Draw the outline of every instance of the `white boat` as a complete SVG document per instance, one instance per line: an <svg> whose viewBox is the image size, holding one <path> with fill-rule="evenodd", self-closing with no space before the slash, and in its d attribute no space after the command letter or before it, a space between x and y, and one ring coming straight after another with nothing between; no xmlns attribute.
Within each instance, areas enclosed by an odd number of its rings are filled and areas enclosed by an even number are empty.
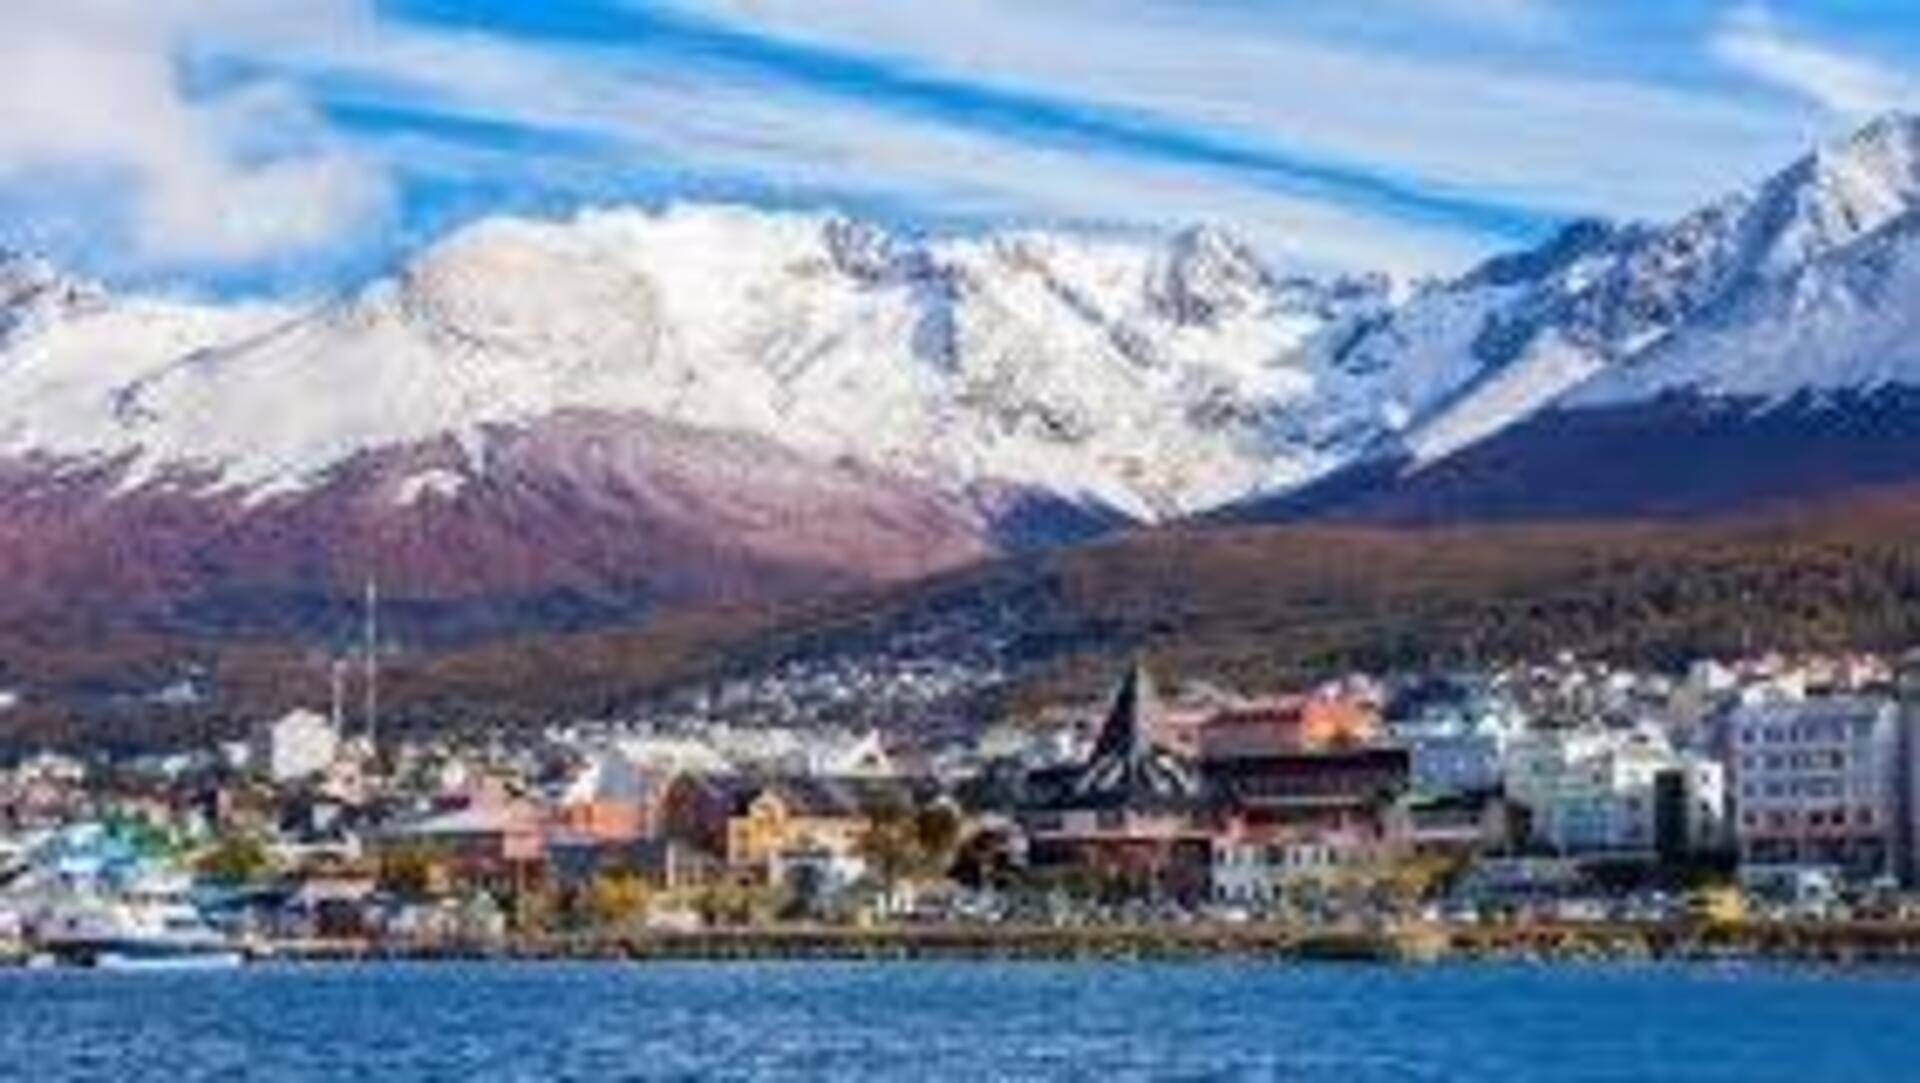
<svg viewBox="0 0 1920 1083"><path fill-rule="evenodd" d="M183 882L156 878L110 893L78 892L46 908L37 924L36 939L40 949L65 962L108 969L162 969L234 967L244 962L243 951L204 921L189 899Z"/></svg>

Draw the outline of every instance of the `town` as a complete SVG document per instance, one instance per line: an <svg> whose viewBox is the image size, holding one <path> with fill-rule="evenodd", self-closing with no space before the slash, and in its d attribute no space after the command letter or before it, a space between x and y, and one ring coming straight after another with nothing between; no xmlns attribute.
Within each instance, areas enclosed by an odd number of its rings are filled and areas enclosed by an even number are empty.
<svg viewBox="0 0 1920 1083"><path fill-rule="evenodd" d="M372 714L299 709L259 724L249 740L159 754L85 758L43 750L0 772L0 949L10 960L87 963L487 951L544 943L634 943L719 930L1278 929L1297 934L1406 929L1813 927L1905 922L1920 900L1920 659L1847 654L1697 662L1682 674L1642 672L1577 658L1439 674L1351 675L1310 688L1249 693L1160 672L1143 660L1117 673L1104 701L1059 704L965 734L912 744L875 730L740 725L675 717L480 735L378 738Z"/></svg>

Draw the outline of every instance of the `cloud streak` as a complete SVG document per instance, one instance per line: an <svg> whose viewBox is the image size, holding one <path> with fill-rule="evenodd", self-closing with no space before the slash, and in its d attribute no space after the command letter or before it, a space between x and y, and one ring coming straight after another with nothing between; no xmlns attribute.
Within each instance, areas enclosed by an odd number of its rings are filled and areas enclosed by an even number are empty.
<svg viewBox="0 0 1920 1083"><path fill-rule="evenodd" d="M1440 272L1544 234L1573 214L1663 217L1684 211L1804 150L1809 101L1842 116L1877 110L1908 89L1892 70L1790 35L1766 9L1750 6L1697 22L1668 52L1697 65L1689 79L1655 78L1591 43L1595 9L1556 0L1391 0L1337 11L1256 0L1134 0L1119 18L1109 0L950 0L933 8L887 0L642 0L149 0L71 0L29 15L0 10L14 92L0 102L0 210L26 208L27 236L86 237L80 248L113 270L245 277L263 266L304 269L309 282L385 260L470 216L501 210L562 211L584 203L712 198L842 209L940 229L1042 224L1148 233L1203 220L1237 228L1273 255L1302 266ZM1754 79L1796 96L1754 94Z"/></svg>
<svg viewBox="0 0 1920 1083"><path fill-rule="evenodd" d="M1720 61L1762 82L1807 99L1834 114L1859 119L1913 104L1920 96L1914 82L1902 73L1875 61L1794 36L1767 7L1751 4L1732 13L1712 40L1712 51Z"/></svg>

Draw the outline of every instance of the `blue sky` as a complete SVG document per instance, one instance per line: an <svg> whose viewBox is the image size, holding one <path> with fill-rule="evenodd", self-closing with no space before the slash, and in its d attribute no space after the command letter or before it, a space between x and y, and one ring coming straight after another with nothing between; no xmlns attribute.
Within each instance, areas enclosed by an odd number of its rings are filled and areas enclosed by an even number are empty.
<svg viewBox="0 0 1920 1083"><path fill-rule="evenodd" d="M850 212L929 232L1032 225L1145 234L1204 220L1238 229L1278 263L1313 269L1455 270L1490 252L1536 240L1575 215L1665 218L1757 177L1875 114L1920 100L1920 9L1903 0L1367 0L1339 4L1269 0L383 0L69 0L0 14L11 87L0 107L0 243L37 250L118 284L218 293L323 291L373 276L466 220L497 213L563 215L585 204L714 200Z"/></svg>

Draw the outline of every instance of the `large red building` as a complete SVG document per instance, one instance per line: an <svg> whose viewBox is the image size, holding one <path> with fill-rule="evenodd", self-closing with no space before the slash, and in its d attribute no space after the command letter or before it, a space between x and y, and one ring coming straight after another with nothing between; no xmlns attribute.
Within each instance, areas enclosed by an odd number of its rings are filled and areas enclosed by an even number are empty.
<svg viewBox="0 0 1920 1083"><path fill-rule="evenodd" d="M1161 743L1155 730L1160 706L1150 677L1143 666L1136 664L1120 684L1091 754L1082 764L1037 772L1028 778L1020 819L1027 834L1029 861L1037 869L1074 870L1130 894L1198 899L1207 891L1210 847L1204 786L1193 764Z"/></svg>

